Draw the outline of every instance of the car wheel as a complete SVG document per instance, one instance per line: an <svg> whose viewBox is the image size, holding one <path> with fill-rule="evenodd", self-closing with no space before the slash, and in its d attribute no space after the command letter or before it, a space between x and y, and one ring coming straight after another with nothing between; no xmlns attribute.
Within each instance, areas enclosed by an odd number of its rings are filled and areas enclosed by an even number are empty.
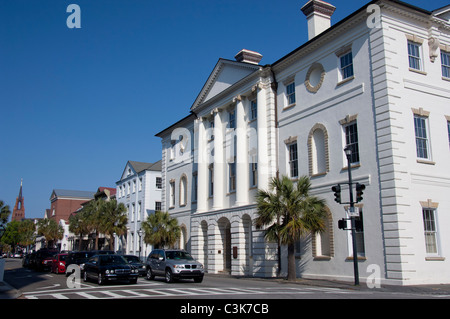
<svg viewBox="0 0 450 319"><path fill-rule="evenodd" d="M166 283L172 283L173 281L172 270L171 272L170 268L167 268L165 272L165 279Z"/></svg>
<svg viewBox="0 0 450 319"><path fill-rule="evenodd" d="M97 279L98 285L102 285L104 284L104 280L101 274L98 274L98 278Z"/></svg>
<svg viewBox="0 0 450 319"><path fill-rule="evenodd" d="M147 270L146 277L147 280L153 280L155 276L154 275L151 269L152 268L148 268Z"/></svg>
<svg viewBox="0 0 450 319"><path fill-rule="evenodd" d="M195 279L194 277L194 282L197 283L201 283L203 281L203 277L196 277Z"/></svg>
<svg viewBox="0 0 450 319"><path fill-rule="evenodd" d="M132 284L136 284L138 279L136 278L132 278L134 279L130 279L130 283Z"/></svg>

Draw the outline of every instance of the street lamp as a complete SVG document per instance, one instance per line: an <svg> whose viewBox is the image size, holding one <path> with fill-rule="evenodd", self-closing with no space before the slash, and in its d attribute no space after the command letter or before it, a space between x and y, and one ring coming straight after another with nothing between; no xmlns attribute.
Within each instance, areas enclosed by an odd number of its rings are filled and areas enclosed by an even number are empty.
<svg viewBox="0 0 450 319"><path fill-rule="evenodd" d="M352 239L353 257L354 275L354 279L355 285L359 285L359 274L357 256L357 249L355 225L355 218L354 213L355 209L354 204L352 186L351 163L352 148L348 145L343 149L347 158L348 168L349 191L350 201L350 213L351 227Z"/></svg>
<svg viewBox="0 0 450 319"><path fill-rule="evenodd" d="M139 229L138 233L139 237L139 259L140 261L141 249L141 242L142 232L143 234L142 229Z"/></svg>

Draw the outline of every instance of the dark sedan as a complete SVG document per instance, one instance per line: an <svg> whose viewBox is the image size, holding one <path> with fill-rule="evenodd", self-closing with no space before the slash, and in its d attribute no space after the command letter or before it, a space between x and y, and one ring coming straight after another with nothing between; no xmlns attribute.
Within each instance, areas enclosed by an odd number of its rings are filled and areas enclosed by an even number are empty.
<svg viewBox="0 0 450 319"><path fill-rule="evenodd" d="M103 284L107 281L128 281L131 283L136 283L138 278L139 273L137 268L129 264L122 256L116 255L94 255L89 261L85 263L84 268L84 281L88 281L90 279L95 279L99 285Z"/></svg>
<svg viewBox="0 0 450 319"><path fill-rule="evenodd" d="M123 256L129 264L137 268L140 276L145 276L147 271L146 272L146 267L144 263L140 261L138 257L134 255L123 255Z"/></svg>

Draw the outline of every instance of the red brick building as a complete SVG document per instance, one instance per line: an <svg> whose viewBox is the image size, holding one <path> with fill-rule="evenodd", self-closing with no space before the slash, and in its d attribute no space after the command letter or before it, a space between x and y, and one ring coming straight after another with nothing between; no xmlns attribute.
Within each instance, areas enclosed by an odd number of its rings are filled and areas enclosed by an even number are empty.
<svg viewBox="0 0 450 319"><path fill-rule="evenodd" d="M95 191L83 191L71 190L55 189L52 193L50 198L51 206L48 218L52 218L56 220L57 224L62 219L67 222L71 214L81 208L82 204L94 198Z"/></svg>

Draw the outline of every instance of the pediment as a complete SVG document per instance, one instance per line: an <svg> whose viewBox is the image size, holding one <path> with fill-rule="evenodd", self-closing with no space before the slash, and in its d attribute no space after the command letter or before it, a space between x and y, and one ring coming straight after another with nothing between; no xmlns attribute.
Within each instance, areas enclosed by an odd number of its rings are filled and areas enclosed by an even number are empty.
<svg viewBox="0 0 450 319"><path fill-rule="evenodd" d="M218 63L217 63L191 108L192 111L196 109L199 105L207 101L225 90L260 68L260 66L253 64L234 61L223 59L219 59Z"/></svg>
<svg viewBox="0 0 450 319"><path fill-rule="evenodd" d="M130 177L131 176L135 175L136 173L133 167L130 163L131 162L127 162L127 163L120 179L121 180L123 180Z"/></svg>

